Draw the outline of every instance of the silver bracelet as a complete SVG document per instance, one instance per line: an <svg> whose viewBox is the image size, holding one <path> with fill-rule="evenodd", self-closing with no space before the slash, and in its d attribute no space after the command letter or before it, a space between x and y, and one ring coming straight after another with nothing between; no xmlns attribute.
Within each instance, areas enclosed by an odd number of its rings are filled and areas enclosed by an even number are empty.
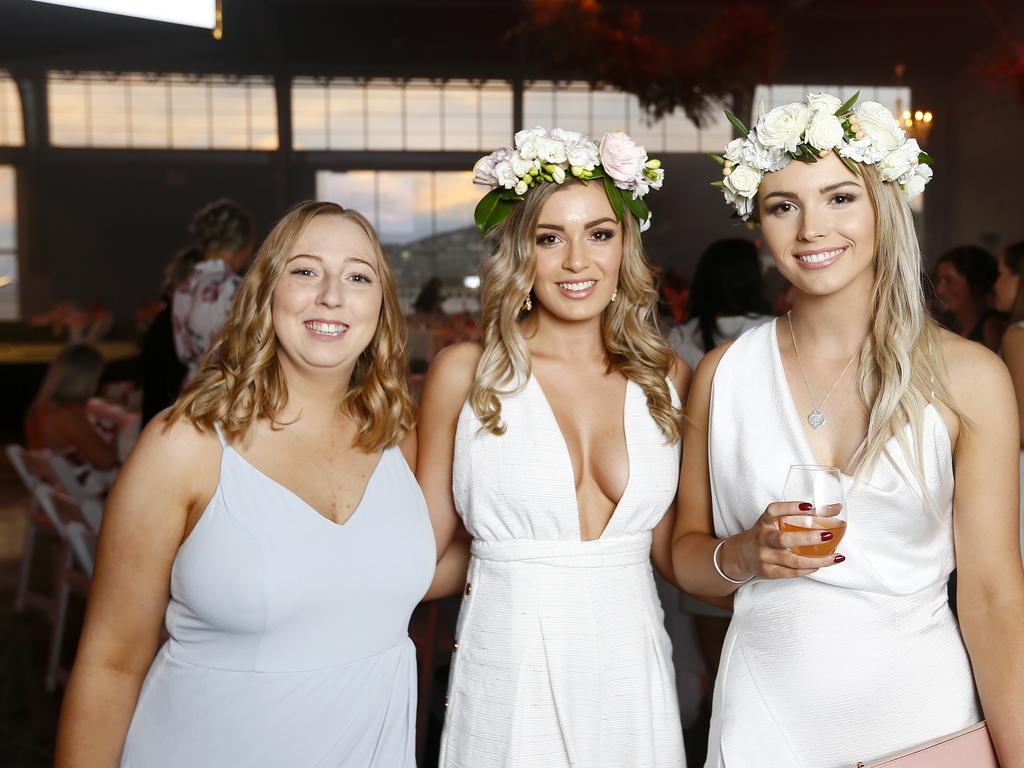
<svg viewBox="0 0 1024 768"><path fill-rule="evenodd" d="M755 576L752 574L745 579L741 580L736 580L725 574L719 564L718 559L719 550L720 550L726 541L726 539L722 539L718 544L714 550L712 559L713 565L716 571L721 578L733 584L740 585L747 583Z"/></svg>

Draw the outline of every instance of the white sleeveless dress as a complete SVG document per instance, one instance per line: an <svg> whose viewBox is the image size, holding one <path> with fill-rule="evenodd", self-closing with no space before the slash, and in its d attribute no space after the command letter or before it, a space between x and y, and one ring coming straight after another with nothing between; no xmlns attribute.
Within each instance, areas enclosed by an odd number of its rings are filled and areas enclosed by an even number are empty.
<svg viewBox="0 0 1024 768"><path fill-rule="evenodd" d="M848 557L844 563L799 579L755 580L739 588L716 683L707 766L838 768L886 755L971 725L981 719L968 657L947 601L946 584L954 565L952 522L953 473L949 436L940 413L929 404L924 418L923 463L931 505L924 504L911 467L894 438L887 447L892 460L881 459L871 476L854 486L852 477L845 476L849 528L838 550ZM778 347L775 322L744 333L723 356L713 382L710 419L709 456L715 531L720 538L748 530L770 502L779 501L790 465L816 463L789 390Z"/></svg>
<svg viewBox="0 0 1024 768"><path fill-rule="evenodd" d="M529 376L522 391L502 398L503 437L480 431L480 423L467 402L459 416L455 443L453 484L456 506L474 540L466 590L458 622L440 760L441 768L680 768L685 765L671 651L653 578L650 554L652 531L674 500L679 470L680 444L668 444L649 412L640 386L628 381L623 411L630 478L614 514L599 540L582 542L571 458L553 413L535 377Z"/></svg>
<svg viewBox="0 0 1024 768"><path fill-rule="evenodd" d="M122 768L223 768L234 765L249 768L415 768L416 659L407 631L410 614L428 587L434 570L435 546L424 498L398 447L385 449L356 511L343 526L333 523L224 445L217 491L174 560L166 622L170 637L154 661L143 686L122 755Z"/></svg>

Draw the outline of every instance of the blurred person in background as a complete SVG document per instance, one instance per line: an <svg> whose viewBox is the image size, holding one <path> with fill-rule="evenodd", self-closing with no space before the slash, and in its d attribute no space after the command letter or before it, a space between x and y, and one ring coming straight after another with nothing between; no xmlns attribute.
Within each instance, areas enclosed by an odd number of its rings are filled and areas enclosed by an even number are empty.
<svg viewBox="0 0 1024 768"><path fill-rule="evenodd" d="M666 333L676 327L686 319L690 294L690 288L686 279L676 270L668 270L661 273L659 281L658 319L661 329Z"/></svg>
<svg viewBox="0 0 1024 768"><path fill-rule="evenodd" d="M416 314L429 316L441 314L442 310L443 294L442 295L443 282L439 277L433 276L422 287L414 303L413 309Z"/></svg>
<svg viewBox="0 0 1024 768"><path fill-rule="evenodd" d="M25 415L26 442L29 448L35 450L47 449L67 460L82 488L91 495L103 496L113 483L119 463L115 434L101 428L89 403L96 395L105 364L102 354L91 344L72 344L64 348L50 365L38 393Z"/></svg>
<svg viewBox="0 0 1024 768"><path fill-rule="evenodd" d="M252 254L254 241L254 227L250 214L233 200L221 199L203 208L194 216L191 227L203 255L202 260L177 287L172 302L173 333L178 360L187 368L186 383L194 376L202 357L210 347L213 338L223 325L233 298L241 280L239 276Z"/></svg>
<svg viewBox="0 0 1024 768"><path fill-rule="evenodd" d="M1024 448L1024 291L1021 284L1021 273L1024 268L1024 241L1018 241L1006 247L1000 255L997 263L998 275L994 289L994 302L996 309L1007 314L1010 324L1003 336L1001 353L1012 378L1018 407L1018 416L1021 421L1021 444ZM1024 510L1024 450L1021 454L1021 509ZM1022 525L1021 544L1024 551L1024 525Z"/></svg>
<svg viewBox="0 0 1024 768"><path fill-rule="evenodd" d="M699 260L690 294L690 319L669 334L669 342L677 354L694 370L704 354L715 347L772 318L771 308L764 295L764 283L759 263L757 248L753 242L739 237L715 241L704 252Z"/></svg>
<svg viewBox="0 0 1024 768"><path fill-rule="evenodd" d="M178 358L175 347L171 303L179 284L190 275L195 267L203 258L203 251L196 245L177 252L165 269L160 297L164 308L153 318L146 331L142 344L142 424L147 423L159 412L173 403L180 391L187 369Z"/></svg>
<svg viewBox="0 0 1024 768"><path fill-rule="evenodd" d="M969 340L978 342L995 351L999 349L1006 326L1005 318L995 309L990 306L991 294L997 275L996 260L990 252L977 246L963 245L944 253L936 265L936 293L944 309L953 316L953 330Z"/></svg>

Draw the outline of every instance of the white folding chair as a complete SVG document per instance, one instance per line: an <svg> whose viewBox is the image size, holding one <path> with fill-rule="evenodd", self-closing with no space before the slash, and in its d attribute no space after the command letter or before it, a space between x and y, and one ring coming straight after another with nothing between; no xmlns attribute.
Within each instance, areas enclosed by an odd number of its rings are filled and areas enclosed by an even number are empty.
<svg viewBox="0 0 1024 768"><path fill-rule="evenodd" d="M45 453L52 468L53 474L56 478L58 487L71 497L83 502L95 499L96 495L82 484L76 475L73 466L65 457L51 451L46 451Z"/></svg>
<svg viewBox="0 0 1024 768"><path fill-rule="evenodd" d="M58 684L62 686L66 684L71 669L62 665L64 635L69 597L73 592L87 598L91 583L95 554L95 542L102 510L99 501L94 499L80 501L65 493L40 484L35 491L40 507L57 521L57 531L61 539L56 575L57 584L53 627L45 680L46 691L53 691Z"/></svg>
<svg viewBox="0 0 1024 768"><path fill-rule="evenodd" d="M28 608L40 611L52 620L55 607L54 595L33 590L30 584L32 564L40 537L48 538L51 543L57 544L58 536L55 522L39 504L35 489L41 485L56 484L57 479L46 452L28 450L17 444L8 444L4 450L29 493L29 500L26 512L25 535L14 607L18 613Z"/></svg>

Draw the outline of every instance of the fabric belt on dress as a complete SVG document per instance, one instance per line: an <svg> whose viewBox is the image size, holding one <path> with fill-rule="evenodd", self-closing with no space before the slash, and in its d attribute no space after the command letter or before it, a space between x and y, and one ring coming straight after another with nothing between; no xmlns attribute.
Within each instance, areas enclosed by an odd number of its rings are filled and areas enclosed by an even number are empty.
<svg viewBox="0 0 1024 768"><path fill-rule="evenodd" d="M474 539L471 546L471 554L479 560L499 562L516 562L546 566L580 568L599 568L643 564L649 561L653 533L647 531L636 535L589 541L551 541L523 539L488 541Z"/></svg>

